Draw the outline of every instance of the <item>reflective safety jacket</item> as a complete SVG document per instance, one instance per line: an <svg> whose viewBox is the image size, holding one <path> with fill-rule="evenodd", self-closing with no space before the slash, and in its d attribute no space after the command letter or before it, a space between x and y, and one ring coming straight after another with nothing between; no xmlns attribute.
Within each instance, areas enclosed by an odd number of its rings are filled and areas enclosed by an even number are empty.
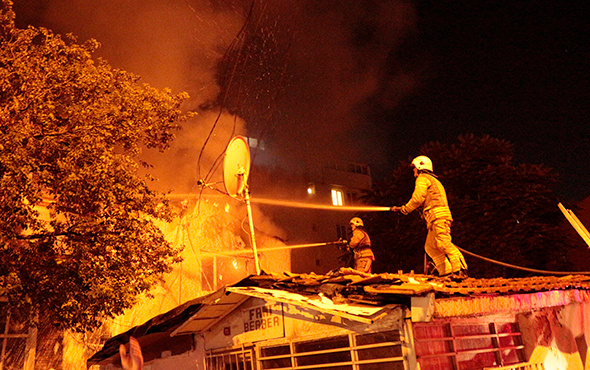
<svg viewBox="0 0 590 370"><path fill-rule="evenodd" d="M406 215L422 205L423 207L423 216L428 225L438 218L446 219L452 221L452 216L449 208L445 190L441 182L434 176L428 173L422 172L416 178L415 188L411 198L407 203L401 207L401 212Z"/></svg>
<svg viewBox="0 0 590 370"><path fill-rule="evenodd" d="M362 258L366 257L370 258L374 261L374 255L371 249L371 242L369 236L367 232L361 228L358 227L353 230L353 233L349 245L349 246L353 251L355 255L355 258Z"/></svg>

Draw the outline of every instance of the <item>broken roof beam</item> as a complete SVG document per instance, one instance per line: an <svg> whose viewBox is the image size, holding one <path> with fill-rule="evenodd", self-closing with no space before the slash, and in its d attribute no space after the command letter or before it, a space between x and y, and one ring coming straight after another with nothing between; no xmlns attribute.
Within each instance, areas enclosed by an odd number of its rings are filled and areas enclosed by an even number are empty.
<svg viewBox="0 0 590 370"><path fill-rule="evenodd" d="M590 248L590 234L586 228L573 212L573 211L567 209L559 202L558 206L566 218Z"/></svg>
<svg viewBox="0 0 590 370"><path fill-rule="evenodd" d="M354 321L371 324L381 317L380 313L391 307L388 306L375 307L350 304L338 304L334 303L327 297L321 301L312 299L300 294L256 287L231 287L226 289L231 292L250 296L258 298L287 304L313 310L318 311Z"/></svg>

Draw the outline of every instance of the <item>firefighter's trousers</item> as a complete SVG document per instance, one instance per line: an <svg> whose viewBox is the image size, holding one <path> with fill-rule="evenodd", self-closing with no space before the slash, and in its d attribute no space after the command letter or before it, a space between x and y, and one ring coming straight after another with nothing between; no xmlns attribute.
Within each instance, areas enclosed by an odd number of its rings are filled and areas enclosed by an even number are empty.
<svg viewBox="0 0 590 370"><path fill-rule="evenodd" d="M440 276L460 271L462 269L467 269L466 263L462 254L456 246L452 243L451 232L451 221L446 219L434 219L428 226L428 232L425 244L425 251L432 259Z"/></svg>
<svg viewBox="0 0 590 370"><path fill-rule="evenodd" d="M360 258L355 258L355 264L354 268L355 270L367 273L371 273L371 267L373 260L369 257L364 257Z"/></svg>

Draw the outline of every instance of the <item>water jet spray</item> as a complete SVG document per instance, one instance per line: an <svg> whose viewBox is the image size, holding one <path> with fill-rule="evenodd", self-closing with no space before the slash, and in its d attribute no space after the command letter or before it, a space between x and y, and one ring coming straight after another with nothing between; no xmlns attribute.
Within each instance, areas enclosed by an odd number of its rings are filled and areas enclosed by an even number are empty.
<svg viewBox="0 0 590 370"><path fill-rule="evenodd" d="M347 211L370 212L393 211L395 207L373 206L331 206L301 202L266 199L251 199L248 184L248 179L250 168L250 152L247 140L242 136L236 136L231 140L226 149L224 154L223 171L223 182L227 194L234 198L244 201L247 207L251 241L257 274L260 275L261 271L255 237L252 213L251 203L300 208L317 209L336 211ZM288 246L277 248L264 249L264 251L269 250L305 248L330 245L343 244L343 241L323 243L308 244L293 246ZM233 251L225 253L216 253L214 254L232 255L250 253L250 251ZM210 184L206 184L203 180L199 180L198 185L205 187L211 187Z"/></svg>
<svg viewBox="0 0 590 370"><path fill-rule="evenodd" d="M336 241L332 242L328 242L308 244L285 246L268 248L264 248L258 249L258 252L270 252L279 250L307 248L315 247L328 246L333 245L341 247L347 245L347 242L343 241ZM239 250L218 252L203 250L201 250L201 253L212 255L223 256L233 256L237 257L242 256L246 254L250 254L252 252L248 250Z"/></svg>
<svg viewBox="0 0 590 370"><path fill-rule="evenodd" d="M393 211L393 207L377 206L336 206L324 205L301 202L290 201L286 201L270 199L262 199L258 198L252 200L253 203L280 206L292 207L296 208L319 209L335 211L349 211L372 212L389 211Z"/></svg>

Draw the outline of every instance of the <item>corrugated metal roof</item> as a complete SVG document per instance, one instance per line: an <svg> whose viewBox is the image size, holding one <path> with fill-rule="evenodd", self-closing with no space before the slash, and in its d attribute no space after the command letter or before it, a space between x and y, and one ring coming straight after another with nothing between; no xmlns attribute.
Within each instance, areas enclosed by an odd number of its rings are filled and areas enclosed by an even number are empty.
<svg viewBox="0 0 590 370"><path fill-rule="evenodd" d="M204 303L202 307L175 329L171 332L170 336L180 335L188 333L200 333L206 331L243 303L249 297L244 295L234 293L227 288L223 288L214 294L215 299L211 299Z"/></svg>

